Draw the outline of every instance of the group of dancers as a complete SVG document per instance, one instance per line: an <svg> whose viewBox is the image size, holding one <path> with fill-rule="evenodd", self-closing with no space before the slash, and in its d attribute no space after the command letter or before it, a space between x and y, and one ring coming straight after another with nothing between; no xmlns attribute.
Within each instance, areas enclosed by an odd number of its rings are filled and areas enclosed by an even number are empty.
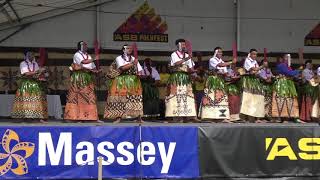
<svg viewBox="0 0 320 180"><path fill-rule="evenodd" d="M319 95L318 74L314 73L311 60L305 61L305 66L296 70L291 69L291 55L285 53L276 67L276 71L272 72L266 59L258 63L257 58L258 51L252 48L241 67L237 67L237 57L229 61L225 61L223 57L223 51L222 47L216 47L213 52L213 56L208 63L208 70L204 72L196 67L191 55L187 48L185 39L178 39L175 43L177 48L171 55L168 64L170 75L166 83L165 110L165 122L171 122L224 122L228 123L245 121L252 122L307 122L316 121L319 116ZM142 122L142 117L155 117L160 114L161 108L159 101L159 95L160 75L148 57L144 61L143 66L138 62L138 57L133 55L133 47L125 44L122 48L122 54L117 57L108 69L107 75L109 79L104 115L103 119L118 122L127 119L132 119ZM97 100L95 92L95 74L102 71L95 66L95 60L87 52L87 44L81 40L77 45L77 51L74 55L73 62L69 68L71 72L70 83L64 115L64 119L68 121L96 121L100 122L97 109ZM13 106L12 118L27 119L37 119L44 123L48 117L47 103L42 78L47 74L44 68L38 66L33 53L27 52L20 66L21 75ZM198 81L203 81L204 85L203 91L196 91L194 86Z"/></svg>

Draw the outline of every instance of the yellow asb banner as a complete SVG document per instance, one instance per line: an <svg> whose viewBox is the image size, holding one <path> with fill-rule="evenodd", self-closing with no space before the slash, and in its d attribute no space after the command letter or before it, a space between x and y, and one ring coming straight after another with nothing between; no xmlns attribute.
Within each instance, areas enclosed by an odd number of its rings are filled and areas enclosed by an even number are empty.
<svg viewBox="0 0 320 180"><path fill-rule="evenodd" d="M293 144L290 144L287 138L266 138L265 140L266 150L268 153L266 160L274 160L279 157L286 157L290 160L298 160L298 158L302 159L303 160L320 160L320 138L300 138L298 142L294 142L294 146L298 146L299 152L295 152L293 148L292 149Z"/></svg>

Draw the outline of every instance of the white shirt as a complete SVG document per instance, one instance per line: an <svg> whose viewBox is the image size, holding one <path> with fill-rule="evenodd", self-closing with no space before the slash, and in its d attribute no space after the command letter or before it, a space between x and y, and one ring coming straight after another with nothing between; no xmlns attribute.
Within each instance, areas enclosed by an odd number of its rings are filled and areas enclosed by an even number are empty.
<svg viewBox="0 0 320 180"><path fill-rule="evenodd" d="M223 74L228 72L227 69L227 67L218 67L218 64L223 63L225 62L223 60L218 58L219 57L212 57L209 61L209 70L215 70L217 69L219 73L223 73Z"/></svg>
<svg viewBox="0 0 320 180"><path fill-rule="evenodd" d="M256 60L254 60L249 57L247 57L244 64L244 67L246 71L250 71L251 68L255 67L259 67L259 66Z"/></svg>
<svg viewBox="0 0 320 180"><path fill-rule="evenodd" d="M117 57L116 60L117 67L118 69L123 66L129 64L135 60L135 59L132 55L131 57L131 61L129 61L130 58L129 57L131 56L123 55L123 58L121 55ZM138 61L138 65L137 63L138 72L144 71L143 70L139 62Z"/></svg>
<svg viewBox="0 0 320 180"><path fill-rule="evenodd" d="M81 65L83 67L87 69L95 69L96 67L94 63L93 62L88 64L81 64L81 62L88 59L89 60L93 59L92 58L89 54L81 52L82 51L79 51L75 53L73 59L73 63L76 64Z"/></svg>
<svg viewBox="0 0 320 180"><path fill-rule="evenodd" d="M38 66L37 62L34 61L34 59L31 63L29 60L24 60L26 61L22 61L20 64L20 68L21 74L24 74L28 72L34 72L38 70L39 70L39 66Z"/></svg>
<svg viewBox="0 0 320 180"><path fill-rule="evenodd" d="M156 80L160 80L160 76L158 72L155 67L152 67L152 76L151 74L152 78L154 78ZM149 76L150 74L150 73L147 67L145 67L143 71L141 72L143 72L142 75L144 75Z"/></svg>
<svg viewBox="0 0 320 180"><path fill-rule="evenodd" d="M305 68L307 69L304 69L302 73L303 73L304 79L305 81L309 81L313 78L314 74L312 70Z"/></svg>
<svg viewBox="0 0 320 180"><path fill-rule="evenodd" d="M172 53L171 56L170 65L173 66L174 66L175 63L181 61L183 57L183 54L178 51L176 51ZM186 65L190 68L194 67L195 64L194 63L191 58L190 59L182 63L182 64ZM185 56L187 58L190 56L186 53Z"/></svg>
<svg viewBox="0 0 320 180"><path fill-rule="evenodd" d="M317 75L320 76L320 67L318 67L317 70Z"/></svg>

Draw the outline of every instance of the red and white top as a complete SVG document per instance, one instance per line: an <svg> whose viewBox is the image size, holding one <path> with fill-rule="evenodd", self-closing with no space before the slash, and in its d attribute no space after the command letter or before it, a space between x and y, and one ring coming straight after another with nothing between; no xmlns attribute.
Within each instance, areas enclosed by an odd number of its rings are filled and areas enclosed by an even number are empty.
<svg viewBox="0 0 320 180"><path fill-rule="evenodd" d="M87 60L91 60L92 58L89 54L85 53L81 52L83 51L79 51L75 53L73 59L73 63L76 64L81 65L83 67L87 69L95 69L96 67L94 63L93 62L88 64L81 64L82 61Z"/></svg>
<svg viewBox="0 0 320 180"><path fill-rule="evenodd" d="M155 79L156 80L160 80L160 76L156 68L155 67L151 67L152 70L151 77ZM147 67L144 67L144 71L143 69L142 74L143 75L149 76L150 74L150 73Z"/></svg>
<svg viewBox="0 0 320 180"><path fill-rule="evenodd" d="M244 64L244 68L246 71L250 71L251 68L256 67L254 68L258 67L259 67L259 66L256 60L253 59L249 57L247 57Z"/></svg>
<svg viewBox="0 0 320 180"><path fill-rule="evenodd" d="M176 51L171 54L171 58L170 65L173 66L174 66L175 63L182 60L183 56L184 56L182 52ZM183 63L183 64L188 66L190 68L194 67L195 64L194 63L191 59L190 57L190 59L184 62ZM189 54L185 53L185 57L188 58L189 58Z"/></svg>
<svg viewBox="0 0 320 180"><path fill-rule="evenodd" d="M217 66L221 63L226 63L221 59L220 59L217 57L212 57L209 61L209 70L215 70L217 69L219 73L226 74L224 73L228 73L227 68L228 67L219 67Z"/></svg>
<svg viewBox="0 0 320 180"><path fill-rule="evenodd" d="M27 59L27 60L22 61L20 64L20 70L21 74L24 74L28 72L34 72L40 69L39 68L39 67L36 61L35 60L31 61Z"/></svg>
<svg viewBox="0 0 320 180"><path fill-rule="evenodd" d="M117 68L119 68L125 65L132 63L135 59L133 56L121 55L117 57L116 60ZM143 71L142 67L139 62L137 64L137 68L138 72L139 72Z"/></svg>

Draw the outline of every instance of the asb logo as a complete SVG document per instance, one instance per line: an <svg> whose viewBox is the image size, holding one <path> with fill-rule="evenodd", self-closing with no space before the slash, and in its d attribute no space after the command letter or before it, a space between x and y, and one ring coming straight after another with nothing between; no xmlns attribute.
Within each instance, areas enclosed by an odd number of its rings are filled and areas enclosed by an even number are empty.
<svg viewBox="0 0 320 180"><path fill-rule="evenodd" d="M304 41L304 45L307 46L320 46L320 23L313 29L312 30L312 31L307 34Z"/></svg>
<svg viewBox="0 0 320 180"><path fill-rule="evenodd" d="M266 138L265 141L265 146L266 150L268 153L266 159L267 160L275 160L276 158L283 157L287 158L290 160L296 160L300 159L305 160L320 160L320 138L302 138L298 140L300 141L293 143L288 143L290 142L286 139L288 138ZM295 149L299 149L296 153Z"/></svg>
<svg viewBox="0 0 320 180"><path fill-rule="evenodd" d="M2 148L0 152L0 163L1 161L0 170L0 176L4 175L5 174L10 171L16 175L23 175L28 173L28 166L26 160L29 157L34 153L35 146L34 143L28 142L20 142L20 139L18 135L15 131L8 129L7 129L4 134L1 141Z"/></svg>
<svg viewBox="0 0 320 180"><path fill-rule="evenodd" d="M146 0L124 23L120 25L120 26L114 33L113 41L124 41L147 42L168 42L168 33L167 35L168 26L166 22L160 16L155 13L155 9L149 6L148 2Z"/></svg>

